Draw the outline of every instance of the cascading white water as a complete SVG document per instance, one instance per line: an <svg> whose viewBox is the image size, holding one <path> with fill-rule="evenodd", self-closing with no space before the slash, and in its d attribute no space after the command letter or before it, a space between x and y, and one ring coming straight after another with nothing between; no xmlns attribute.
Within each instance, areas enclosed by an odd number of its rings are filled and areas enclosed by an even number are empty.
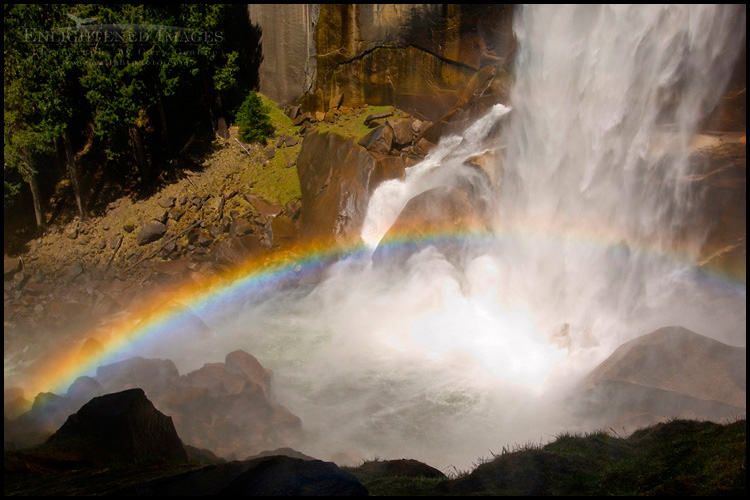
<svg viewBox="0 0 750 500"><path fill-rule="evenodd" d="M301 419L308 437L296 447L323 460L340 451L364 458L414 458L438 467L467 467L478 458L509 444L545 440L571 424L562 408L568 389L622 341L666 325L679 324L718 339L745 344L745 297L715 296L696 285L688 271L697 243L678 238L683 223L700 201L686 181L689 137L701 116L719 96L734 60L736 38L744 35L744 10L728 6L534 6L521 9L515 23L519 43L510 116L504 106L497 106L460 137L446 137L425 161L411 168L404 181L386 182L373 194L361 236L373 248L410 198L427 189L454 183L469 171L461 166L466 158L489 149L502 153L496 200L496 247L484 255L473 255L459 270L432 247L418 252L398 274L353 259L336 263L316 289L280 293L258 305L255 297L221 317L202 317L217 335L205 345L167 345L163 353L140 353L173 358L182 372L196 368L183 360L218 361L235 349L245 349L274 371L275 397ZM507 120L500 145L486 141L497 120Z"/></svg>
<svg viewBox="0 0 750 500"><path fill-rule="evenodd" d="M340 450L367 458L415 458L439 467L466 467L479 457L508 444L542 440L569 425L561 404L569 388L622 341L674 323L734 344L744 344L745 297L716 297L696 286L688 272L697 242L677 240L681 225L700 201L686 181L689 138L700 118L721 94L735 56L737 37L744 36L744 16L729 6L640 6L534 6L521 9L515 23L519 43L510 118L502 134L503 145L488 143L485 137L497 120L507 120L507 108L498 106L461 137L446 137L425 161L411 168L404 181L387 181L373 193L361 236L373 248L410 198L432 187L451 184L466 171L462 161L489 148L503 152L495 227L499 245L489 254L473 258L459 271L433 248L417 253L399 275L347 260L331 268L327 279L309 294L291 293L246 309L234 319L208 320L220 335L211 343L217 360L234 348L246 349L275 371L275 390L280 401L301 417L309 437L299 448L323 459Z"/></svg>
<svg viewBox="0 0 750 500"><path fill-rule="evenodd" d="M581 5L577 6L533 6L522 8L516 23L519 46L511 123L506 132L507 145L498 221L499 232L511 240L505 250L510 264L505 279L527 289L525 300L554 313L549 319L572 322L620 341L623 327L632 329L633 318L655 316L662 322L669 296L681 289L680 283L702 244L701 235L681 236L685 223L700 210L700 194L689 180L689 144L698 122L713 108L723 91L745 34L744 10L736 6ZM563 310L566 318L553 317Z"/></svg>

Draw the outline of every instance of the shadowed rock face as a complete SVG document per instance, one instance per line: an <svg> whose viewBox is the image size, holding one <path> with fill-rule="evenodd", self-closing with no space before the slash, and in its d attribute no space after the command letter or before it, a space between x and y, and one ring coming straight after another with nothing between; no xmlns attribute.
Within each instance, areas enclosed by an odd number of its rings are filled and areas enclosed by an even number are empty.
<svg viewBox="0 0 750 500"><path fill-rule="evenodd" d="M253 460L250 464L250 468L231 482L220 494L235 495L266 496L349 496L353 495L362 496L368 495L367 489L353 476L343 471L333 463L316 460L306 460L282 456L276 456Z"/></svg>
<svg viewBox="0 0 750 500"><path fill-rule="evenodd" d="M42 448L48 450L57 451L76 460L97 463L105 463L115 461L141 462L156 460L187 460L187 455L181 441L176 432L171 418L158 411L146 397L142 389L133 389L94 398L86 404L76 413L70 416L63 426L53 435Z"/></svg>
<svg viewBox="0 0 750 500"><path fill-rule="evenodd" d="M586 415L601 419L605 424L633 426L647 425L664 418L678 417L724 419L744 413L746 406L746 349L724 344L681 327L666 327L631 341L621 346L584 380L585 393L580 396Z"/></svg>

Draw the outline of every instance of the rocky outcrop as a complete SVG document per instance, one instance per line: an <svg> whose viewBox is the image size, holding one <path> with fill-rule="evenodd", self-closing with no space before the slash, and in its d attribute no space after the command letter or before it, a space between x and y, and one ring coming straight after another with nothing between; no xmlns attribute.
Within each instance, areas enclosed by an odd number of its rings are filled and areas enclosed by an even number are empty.
<svg viewBox="0 0 750 500"><path fill-rule="evenodd" d="M145 462L157 460L187 460L187 455L172 423L172 419L159 412L147 398L142 389L133 389L94 398L69 417L63 426L41 447L44 451L58 453L66 460L104 464L118 461L135 462Z"/></svg>
<svg viewBox="0 0 750 500"><path fill-rule="evenodd" d="M390 178L403 178L406 163L402 157L380 156L370 153L364 148L337 134L314 131L305 137L297 163L302 195L302 209L300 217L300 237L307 239L333 239L341 243L357 241L372 190L381 182Z"/></svg>
<svg viewBox="0 0 750 500"><path fill-rule="evenodd" d="M667 327L625 343L585 378L580 402L585 415L597 419L601 424L625 426L631 428L652 424L664 418L708 418L716 420L726 419L745 412L746 404L746 348L727 345L681 327Z"/></svg>
<svg viewBox="0 0 750 500"><path fill-rule="evenodd" d="M80 377L70 388L66 395L40 394L36 399L32 409L7 423L5 431L5 448L13 449L41 444L90 398L106 392L115 392L134 388L146 394L158 409L172 416L176 430L185 442L199 449L205 449L222 456L247 456L267 450L295 444L301 431L300 419L274 401L271 391L271 372L263 367L254 356L240 350L227 354L224 363L207 363L202 368L181 376L171 360L136 357L98 368L96 377Z"/></svg>

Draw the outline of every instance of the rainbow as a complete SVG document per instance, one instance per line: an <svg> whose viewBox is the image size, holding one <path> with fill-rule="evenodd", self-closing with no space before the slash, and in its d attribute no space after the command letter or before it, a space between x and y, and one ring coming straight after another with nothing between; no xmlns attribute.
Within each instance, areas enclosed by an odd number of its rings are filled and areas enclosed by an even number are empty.
<svg viewBox="0 0 750 500"><path fill-rule="evenodd" d="M62 393L79 377L94 370L98 366L109 363L121 352L135 343L152 338L174 327L192 310L210 311L221 305L233 304L236 300L296 283L305 277L319 275L331 264L342 259L369 261L374 251L360 242L344 245L327 241L317 241L253 257L237 267L198 282L186 283L155 293L146 300L147 305L133 311L124 318L109 325L107 339L102 342L103 348L94 352L83 353L79 345L75 345L35 372L26 376L23 385L29 395L44 392ZM568 227L564 235L553 237L547 232L518 234L508 231L497 234L475 228L469 231L433 231L426 233L407 231L397 234L389 233L378 247L387 254L398 254L429 245L439 246L457 243L474 247L489 248L520 237L574 241L586 246L617 248L621 239L616 237L604 242L600 234L582 231L572 233ZM745 291L744 274L734 277L707 269L699 269L700 273L713 284L723 284L744 295ZM675 252L668 254L662 251L652 250L655 257L685 261L685 256ZM91 331L80 338L95 336Z"/></svg>

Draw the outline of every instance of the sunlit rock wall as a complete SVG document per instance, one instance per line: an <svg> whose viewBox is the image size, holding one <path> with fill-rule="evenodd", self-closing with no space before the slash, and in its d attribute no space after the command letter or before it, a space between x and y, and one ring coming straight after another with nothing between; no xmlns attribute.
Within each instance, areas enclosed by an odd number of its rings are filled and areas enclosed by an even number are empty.
<svg viewBox="0 0 750 500"><path fill-rule="evenodd" d="M316 4L248 4L248 13L251 23L260 28L263 59L260 66L260 90L277 102L292 101L314 88L316 75L315 40L314 30L316 25L320 6Z"/></svg>
<svg viewBox="0 0 750 500"><path fill-rule="evenodd" d="M509 64L515 48L512 26L512 7L507 5L334 4L312 5L261 5L249 6L250 20L261 28L264 59L260 69L260 89L279 102L301 97L308 108L324 110L332 96L343 92L345 105L352 106L364 103L376 105L393 105L427 119L438 120L458 102L463 88L483 66Z"/></svg>

